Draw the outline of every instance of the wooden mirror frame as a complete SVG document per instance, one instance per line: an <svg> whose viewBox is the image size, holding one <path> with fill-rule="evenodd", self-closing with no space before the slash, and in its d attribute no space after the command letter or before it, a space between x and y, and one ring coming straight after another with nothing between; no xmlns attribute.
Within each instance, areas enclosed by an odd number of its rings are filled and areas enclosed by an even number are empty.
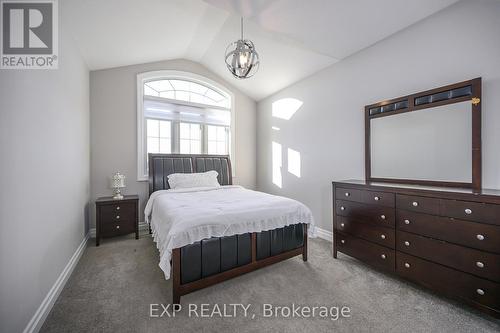
<svg viewBox="0 0 500 333"><path fill-rule="evenodd" d="M365 173L366 181L376 182L404 183L409 184L435 186L454 187L471 188L475 190L480 190L482 186L482 158L481 135L481 77L461 82L380 102L365 106ZM411 179L381 178L371 177L371 158L370 123L371 119L380 117L393 116L403 113L450 104L466 101L471 100L472 122L472 173L471 182L455 182ZM456 97L452 96L454 92L458 93ZM442 97L448 95L447 99Z"/></svg>

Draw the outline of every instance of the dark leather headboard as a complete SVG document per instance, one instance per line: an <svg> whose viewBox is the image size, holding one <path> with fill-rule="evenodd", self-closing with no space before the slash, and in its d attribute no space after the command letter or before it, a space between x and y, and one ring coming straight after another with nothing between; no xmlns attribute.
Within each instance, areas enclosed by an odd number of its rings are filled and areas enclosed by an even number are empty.
<svg viewBox="0 0 500 333"><path fill-rule="evenodd" d="M167 176L174 173L191 173L204 172L214 170L218 172L218 180L221 185L232 185L232 172L230 158L226 155L173 154L149 154L149 194L151 195L154 191L166 189L170 189Z"/></svg>

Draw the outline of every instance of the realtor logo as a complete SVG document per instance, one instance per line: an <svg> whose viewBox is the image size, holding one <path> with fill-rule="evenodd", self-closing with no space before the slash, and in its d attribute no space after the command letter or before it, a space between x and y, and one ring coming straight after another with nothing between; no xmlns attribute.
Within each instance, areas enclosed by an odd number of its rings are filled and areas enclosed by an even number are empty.
<svg viewBox="0 0 500 333"><path fill-rule="evenodd" d="M29 1L7 0L0 0L1 34L1 55L0 68L5 69L57 69L58 63L58 31L57 0L33 0Z"/></svg>

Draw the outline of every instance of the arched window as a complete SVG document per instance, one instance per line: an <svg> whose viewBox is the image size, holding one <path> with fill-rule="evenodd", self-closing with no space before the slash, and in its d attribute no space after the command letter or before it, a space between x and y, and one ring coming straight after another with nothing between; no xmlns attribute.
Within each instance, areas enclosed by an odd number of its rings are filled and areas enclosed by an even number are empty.
<svg viewBox="0 0 500 333"><path fill-rule="evenodd" d="M138 105L138 180L147 180L148 176L147 153L214 154L227 155L232 153L231 144L232 130L232 94L222 86L206 78L191 73L174 71L159 71L139 74L137 79Z"/></svg>
<svg viewBox="0 0 500 333"><path fill-rule="evenodd" d="M222 107L229 109L231 100L228 96L208 86L198 83L186 80L172 79L161 79L159 80L152 80L144 83L144 95L188 102L198 103L206 105Z"/></svg>

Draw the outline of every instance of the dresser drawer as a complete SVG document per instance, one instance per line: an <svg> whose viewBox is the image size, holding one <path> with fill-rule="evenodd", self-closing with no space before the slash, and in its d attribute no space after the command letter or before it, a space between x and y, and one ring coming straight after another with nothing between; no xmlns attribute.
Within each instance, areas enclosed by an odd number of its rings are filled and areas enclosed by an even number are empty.
<svg viewBox="0 0 500 333"><path fill-rule="evenodd" d="M403 195L398 194L396 197L396 207L399 209L403 209L418 212L426 213L435 215L439 215L439 199L433 198Z"/></svg>
<svg viewBox="0 0 500 333"><path fill-rule="evenodd" d="M127 221L120 221L104 223L101 224L101 232L103 237L112 236L126 234L130 233L135 232L135 223L132 219Z"/></svg>
<svg viewBox="0 0 500 333"><path fill-rule="evenodd" d="M462 219L486 223L491 224L500 225L500 205L481 203L452 200L441 200L441 215Z"/></svg>
<svg viewBox="0 0 500 333"><path fill-rule="evenodd" d="M337 230L381 245L394 249L395 247L395 230L390 228L382 227L359 221L347 217L339 216L337 223Z"/></svg>
<svg viewBox="0 0 500 333"><path fill-rule="evenodd" d="M362 199L364 203L373 204L390 207L395 207L395 195L392 193L385 192L371 191L364 191L363 194Z"/></svg>
<svg viewBox="0 0 500 333"><path fill-rule="evenodd" d="M352 201L362 203L373 204L383 206L391 207L395 207L395 196L393 193L376 191L371 191L354 189L342 188L336 188L336 199L341 200Z"/></svg>
<svg viewBox="0 0 500 333"><path fill-rule="evenodd" d="M338 233L335 237L338 237L337 242L339 251L363 261L373 266L390 271L394 271L395 267L395 251L391 249L373 243L347 234Z"/></svg>
<svg viewBox="0 0 500 333"><path fill-rule="evenodd" d="M484 224L430 215L402 210L397 210L396 217L396 223L398 230L409 232L429 237L435 238L478 249L491 252L500 253L500 226Z"/></svg>
<svg viewBox="0 0 500 333"><path fill-rule="evenodd" d="M444 265L488 279L500 282L500 255L472 249L431 238L416 235L397 230L397 236L396 249L403 252Z"/></svg>
<svg viewBox="0 0 500 333"><path fill-rule="evenodd" d="M105 224L110 222L131 221L135 221L136 217L136 209L134 203L126 202L128 203L119 203L115 204L103 205L100 208L100 215L102 223Z"/></svg>
<svg viewBox="0 0 500 333"><path fill-rule="evenodd" d="M459 297L488 307L500 312L500 284L449 268L409 255L397 251L396 270L399 275L431 289L447 294L454 297Z"/></svg>
<svg viewBox="0 0 500 333"><path fill-rule="evenodd" d="M376 224L380 226L389 227L394 227L395 223L395 211L393 208L387 207L364 204L346 201L336 200L336 214L339 215L353 218L362 220L362 221Z"/></svg>
<svg viewBox="0 0 500 333"><path fill-rule="evenodd" d="M338 200L344 200L358 202L363 202L363 190L354 189L346 188L336 188L336 193L335 193L337 201Z"/></svg>

